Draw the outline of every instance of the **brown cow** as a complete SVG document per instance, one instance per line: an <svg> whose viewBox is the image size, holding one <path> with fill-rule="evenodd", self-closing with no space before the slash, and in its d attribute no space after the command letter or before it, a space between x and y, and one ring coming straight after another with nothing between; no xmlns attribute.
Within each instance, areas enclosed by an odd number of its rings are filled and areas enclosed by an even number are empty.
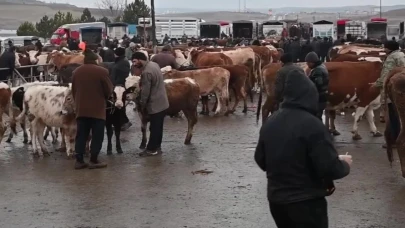
<svg viewBox="0 0 405 228"><path fill-rule="evenodd" d="M0 144L4 136L4 134L7 128L8 127L4 126L3 119L3 114L7 113L9 109L10 104L11 92L10 88L9 87L6 83L0 82Z"/></svg>
<svg viewBox="0 0 405 228"><path fill-rule="evenodd" d="M195 65L197 67L209 66L220 65L230 65L234 64L231 58L227 56L223 53L210 52L206 52L199 50L192 49L189 54L187 60L191 63Z"/></svg>
<svg viewBox="0 0 405 228"><path fill-rule="evenodd" d="M193 132L193 129L198 120L197 109L200 93L200 89L195 80L188 78L183 78L179 79L167 79L164 81L169 102L169 107L167 111L166 110L167 115L175 115L181 111L182 111L187 119L188 123L188 129L184 144L190 144ZM126 98L129 101L134 101L137 106L138 113L140 116L142 123L142 141L140 147L141 149L146 147L147 139L146 134L146 130L147 124L149 120L148 116L141 112L140 113L139 102L137 98L139 96L140 92L139 82L140 78L139 76L129 76L126 80L127 93Z"/></svg>
<svg viewBox="0 0 405 228"><path fill-rule="evenodd" d="M200 88L200 95L207 95L211 93L215 94L218 101L218 105L215 114L219 114L221 111L221 103L226 105L227 109L224 115L228 115L230 111L228 105L229 97L229 93L228 89L230 77L230 72L224 68L218 67L211 67L213 68L195 70L185 71L172 70L164 73L164 77L167 79L190 78L196 81ZM208 101L203 102L203 107L202 114L209 114L208 105Z"/></svg>
<svg viewBox="0 0 405 228"><path fill-rule="evenodd" d="M72 63L84 64L84 56L82 53L76 54L65 54L62 52L54 52L50 54L48 63L55 66L57 70L60 70L62 66ZM98 54L98 63L99 63L103 62L101 57Z"/></svg>
<svg viewBox="0 0 405 228"><path fill-rule="evenodd" d="M383 135L377 130L374 121L374 110L380 107L380 99L379 90L372 87L370 83L375 82L380 75L382 67L381 61L377 62L329 62L325 64L329 72L329 95L325 118L326 125L335 136L341 134L337 131L334 123L336 110L340 110L348 106L357 105L357 106L354 118L353 132L353 140L358 140L362 138L358 133L358 124L359 118L365 114L369 124L370 130L375 138Z"/></svg>
<svg viewBox="0 0 405 228"><path fill-rule="evenodd" d="M398 152L398 156L400 160L402 175L405 179L405 137L404 133L405 125L405 98L404 94L405 88L405 67L399 67L393 69L387 76L384 84L385 88L385 93L386 97L392 101L396 108L397 114L400 121L400 132L397 138L393 138L391 131L390 121L388 113L385 114L386 120L385 137L387 145L386 152L387 150L388 159L392 167L393 157L393 146L396 145ZM388 111L388 107L383 110ZM387 102L386 105L388 106Z"/></svg>
<svg viewBox="0 0 405 228"><path fill-rule="evenodd" d="M348 54L362 56L367 57L365 56L378 57L382 57L386 56L386 53L385 53L383 48L379 47L371 46L361 46L353 44L354 45L340 45L336 46L331 49L330 50L328 54L331 61L337 57L339 55L344 54Z"/></svg>
<svg viewBox="0 0 405 228"><path fill-rule="evenodd" d="M240 99L243 99L244 103L243 113L247 113L247 103L245 87L246 81L248 79L249 73L249 69L244 65L222 65L224 66L219 65L215 67L220 67L225 69L229 71L230 72L229 89L230 87L233 91L235 95L235 103L231 110L228 112L233 113L234 113L237 106L238 106ZM209 68L207 67L201 67L198 69ZM216 105L213 110L214 111L216 107Z"/></svg>

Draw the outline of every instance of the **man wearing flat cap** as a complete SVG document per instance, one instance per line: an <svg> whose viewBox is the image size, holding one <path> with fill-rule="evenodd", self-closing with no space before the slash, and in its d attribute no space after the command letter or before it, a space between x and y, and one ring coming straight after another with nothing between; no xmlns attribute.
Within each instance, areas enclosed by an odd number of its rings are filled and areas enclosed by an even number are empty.
<svg viewBox="0 0 405 228"><path fill-rule="evenodd" d="M98 56L92 51L86 48L83 53L84 57L84 64L79 67L73 72L72 83L72 93L75 104L76 110L77 131L75 148L76 154L76 160L75 169L94 168L103 168L108 165L97 159L100 152L104 138L106 114L106 101L111 95L113 91L113 86L109 78L108 70L103 67L97 65ZM90 132L92 132L92 136L90 150L91 155L89 164L85 163L84 158L85 148Z"/></svg>
<svg viewBox="0 0 405 228"><path fill-rule="evenodd" d="M141 111L149 116L150 124L150 135L147 146L145 151L141 152L139 155L144 157L147 156L155 156L161 154L161 146L163 135L164 118L166 114L166 110L169 108L169 104L164 81L161 69L157 63L149 61L143 52L136 52L132 57L133 65L141 70L141 74L140 85L141 89L139 102L141 107Z"/></svg>

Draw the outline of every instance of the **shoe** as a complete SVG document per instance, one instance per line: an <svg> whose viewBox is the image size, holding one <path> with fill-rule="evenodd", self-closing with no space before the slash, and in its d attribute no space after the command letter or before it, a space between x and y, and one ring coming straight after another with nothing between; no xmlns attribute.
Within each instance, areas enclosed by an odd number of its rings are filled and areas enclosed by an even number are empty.
<svg viewBox="0 0 405 228"><path fill-rule="evenodd" d="M80 162L76 161L75 165L75 169L78 170L88 168L89 164L88 164L84 162Z"/></svg>
<svg viewBox="0 0 405 228"><path fill-rule="evenodd" d="M133 123L129 122L127 123L123 125L122 124L121 131L125 131L129 129L132 125L132 124Z"/></svg>
<svg viewBox="0 0 405 228"><path fill-rule="evenodd" d="M139 156L142 157L147 157L156 156L162 154L162 152L159 148L158 150L150 151L152 150L144 150L143 152L139 153Z"/></svg>
<svg viewBox="0 0 405 228"><path fill-rule="evenodd" d="M96 162L90 161L89 166L88 164L89 169L97 169L106 168L107 166L107 164L98 160Z"/></svg>

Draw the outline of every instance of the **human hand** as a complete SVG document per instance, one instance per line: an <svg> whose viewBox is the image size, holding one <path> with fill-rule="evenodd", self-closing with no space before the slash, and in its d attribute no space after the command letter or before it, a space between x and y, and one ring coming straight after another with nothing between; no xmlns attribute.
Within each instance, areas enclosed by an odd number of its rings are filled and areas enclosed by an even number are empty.
<svg viewBox="0 0 405 228"><path fill-rule="evenodd" d="M350 167L353 161L352 160L352 156L347 154L349 153L347 151L346 155L339 155L339 159L348 163L349 165Z"/></svg>

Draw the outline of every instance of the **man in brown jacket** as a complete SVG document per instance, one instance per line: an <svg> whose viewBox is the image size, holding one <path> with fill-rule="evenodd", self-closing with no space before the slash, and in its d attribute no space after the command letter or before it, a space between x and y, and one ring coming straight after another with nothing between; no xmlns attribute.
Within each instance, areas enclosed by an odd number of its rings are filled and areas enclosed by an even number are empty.
<svg viewBox="0 0 405 228"><path fill-rule="evenodd" d="M167 45L162 48L162 52L159 53L154 56L151 60L151 61L157 63L161 69L167 66L171 66L174 69L178 69L179 67L173 54L172 53L172 49L170 45Z"/></svg>
<svg viewBox="0 0 405 228"><path fill-rule="evenodd" d="M108 165L98 160L98 156L101 149L104 137L104 133L106 114L106 101L111 95L113 91L113 86L109 78L109 73L107 69L97 65L96 60L98 59L97 55L87 48L84 52L84 65L80 66L73 72L72 83L72 93L75 103L76 110L77 130L75 150L76 150L76 160L75 169L94 168L103 168ZM86 142L91 131L92 135L90 150L91 154L90 163L88 164L84 162L84 157Z"/></svg>

